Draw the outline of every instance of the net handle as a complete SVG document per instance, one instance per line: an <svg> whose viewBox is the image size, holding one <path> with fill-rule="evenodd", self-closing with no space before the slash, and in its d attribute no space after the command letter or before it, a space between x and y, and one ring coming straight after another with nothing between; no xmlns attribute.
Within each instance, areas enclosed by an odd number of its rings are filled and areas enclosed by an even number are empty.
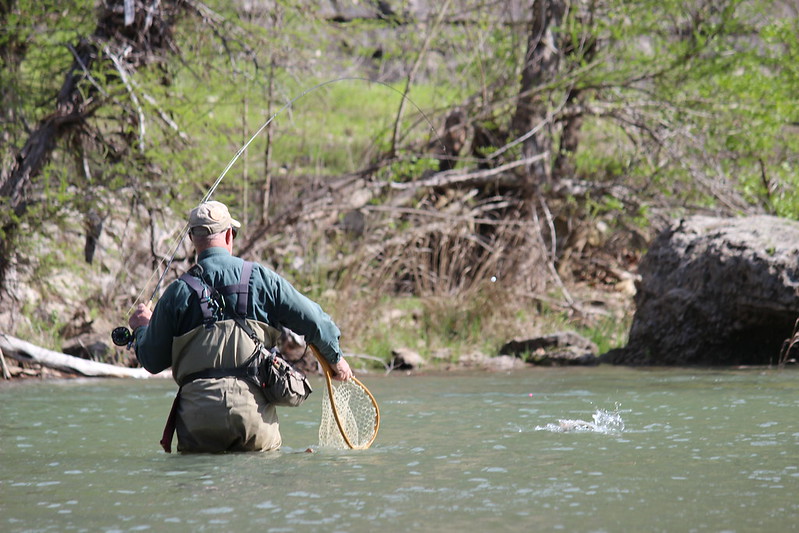
<svg viewBox="0 0 799 533"><path fill-rule="evenodd" d="M380 417L378 405L374 397L367 387L356 378L354 376L350 378L356 384L367 394L374 407L376 416L372 435L370 439L366 444L359 446L354 445L350 440L347 435L339 415L333 392L333 386L331 377L333 372L329 362L325 359L314 345L309 343L310 350L319 362L324 372L327 388L328 395L336 424L345 442L350 449L365 449L369 448L376 438L380 422Z"/></svg>

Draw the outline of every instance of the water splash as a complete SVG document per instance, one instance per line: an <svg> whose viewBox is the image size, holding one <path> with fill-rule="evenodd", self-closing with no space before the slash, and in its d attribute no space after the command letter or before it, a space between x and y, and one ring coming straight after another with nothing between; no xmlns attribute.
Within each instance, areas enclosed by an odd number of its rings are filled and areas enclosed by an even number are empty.
<svg viewBox="0 0 799 533"><path fill-rule="evenodd" d="M536 426L535 431L566 432L584 432L608 434L620 433L624 431L624 422L619 411L607 411L602 409L598 409L592 416L593 422L577 419L559 419L557 423L550 423L544 426Z"/></svg>

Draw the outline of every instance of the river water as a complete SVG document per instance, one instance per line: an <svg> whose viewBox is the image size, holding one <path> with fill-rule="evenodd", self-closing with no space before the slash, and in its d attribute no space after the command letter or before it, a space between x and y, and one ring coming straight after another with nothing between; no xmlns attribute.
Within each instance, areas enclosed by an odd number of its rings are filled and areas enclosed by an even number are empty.
<svg viewBox="0 0 799 533"><path fill-rule="evenodd" d="M281 452L215 455L166 455L157 444L176 386L167 380L78 380L0 385L0 531L262 531L266 532L541 531L784 531L799 528L799 399L796 370L627 369L601 366L596 368L533 369L506 374L360 375L381 406L381 430L373 447L362 452L321 449L316 445L323 383L315 380L315 392L302 407L280 410L284 446Z"/></svg>

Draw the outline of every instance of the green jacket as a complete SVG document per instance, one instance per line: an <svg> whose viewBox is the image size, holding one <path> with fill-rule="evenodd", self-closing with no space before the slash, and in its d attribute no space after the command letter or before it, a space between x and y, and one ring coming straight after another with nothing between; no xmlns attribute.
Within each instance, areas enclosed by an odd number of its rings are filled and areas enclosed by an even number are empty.
<svg viewBox="0 0 799 533"><path fill-rule="evenodd" d="M267 324L278 330L284 326L305 337L306 341L316 346L324 357L332 364L337 363L342 355L339 344L340 331L333 321L317 304L300 293L286 280L274 272L255 263L250 281L250 295L246 317ZM172 340L202 325L202 315L195 293L184 281L176 280L167 287L154 309L149 325L135 329L136 354L142 366L151 373L161 372L172 365ZM203 267L203 279L217 287L238 283L243 260L233 256L225 248L215 247L206 250L199 255L198 264ZM227 299L224 319L232 319L237 299L236 295L229 295Z"/></svg>

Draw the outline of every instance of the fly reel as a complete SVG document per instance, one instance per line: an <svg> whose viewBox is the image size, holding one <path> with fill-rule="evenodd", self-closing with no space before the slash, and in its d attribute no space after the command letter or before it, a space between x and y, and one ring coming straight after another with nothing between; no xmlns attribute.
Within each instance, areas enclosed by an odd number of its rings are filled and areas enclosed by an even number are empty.
<svg viewBox="0 0 799 533"><path fill-rule="evenodd" d="M126 346L130 347L135 339L134 335L128 328L124 326L120 326L113 329L111 333L112 340L115 345L120 346Z"/></svg>

